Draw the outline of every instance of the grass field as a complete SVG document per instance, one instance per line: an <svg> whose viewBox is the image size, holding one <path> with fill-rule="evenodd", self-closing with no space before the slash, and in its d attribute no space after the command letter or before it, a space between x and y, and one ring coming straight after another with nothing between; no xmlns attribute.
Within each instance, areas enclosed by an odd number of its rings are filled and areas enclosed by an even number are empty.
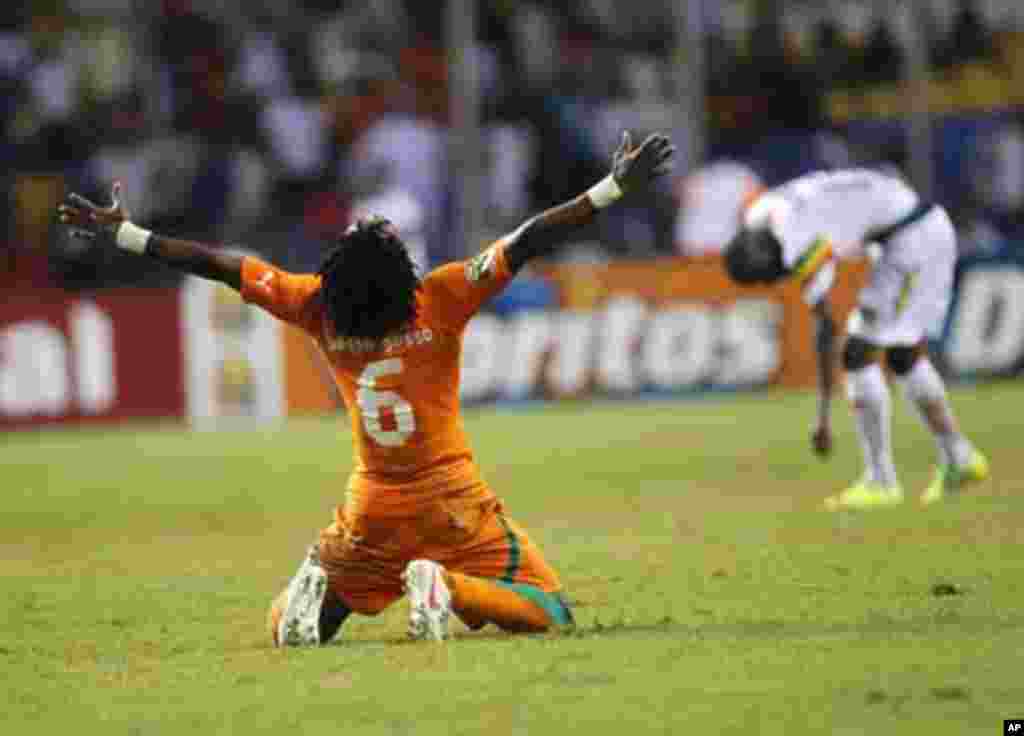
<svg viewBox="0 0 1024 736"><path fill-rule="evenodd" d="M280 651L267 646L265 610L340 497L350 456L348 431L333 420L308 420L270 429L187 434L172 428L28 433L4 437L0 449L2 471L0 681L0 717L5 733L148 734L493 734L980 734L1000 734L1003 718L1024 716L1024 445L1024 385L1003 384L960 389L954 397L964 425L991 457L994 479L968 497L926 511L914 506L859 515L832 515L816 510L822 498L855 478L859 466L855 434L841 406L836 456L828 465L811 458L805 436L813 409L812 396L779 394L672 403L582 405L469 415L468 423L484 473L562 573L580 625L572 634L513 638L492 632L464 633L445 645L406 643L401 603L377 619L351 619L338 642L318 650ZM933 457L932 443L901 403L896 412L897 461L908 493L924 487Z"/></svg>

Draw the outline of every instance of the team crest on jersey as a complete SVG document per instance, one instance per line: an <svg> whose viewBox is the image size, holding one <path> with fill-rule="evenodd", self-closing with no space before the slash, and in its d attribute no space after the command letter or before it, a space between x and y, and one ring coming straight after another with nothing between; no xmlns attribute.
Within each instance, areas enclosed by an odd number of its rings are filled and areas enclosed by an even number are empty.
<svg viewBox="0 0 1024 736"><path fill-rule="evenodd" d="M469 282L480 282L493 276L494 270L495 253L494 248L489 248L473 258L466 265L466 277Z"/></svg>

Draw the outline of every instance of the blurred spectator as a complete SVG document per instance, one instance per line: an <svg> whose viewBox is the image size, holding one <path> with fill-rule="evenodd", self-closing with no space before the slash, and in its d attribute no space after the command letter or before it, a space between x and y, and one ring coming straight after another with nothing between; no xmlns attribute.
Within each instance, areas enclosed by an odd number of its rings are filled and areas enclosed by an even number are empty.
<svg viewBox="0 0 1024 736"><path fill-rule="evenodd" d="M340 3L341 9L319 26L315 33L318 43L324 43L335 49L360 49L365 50L395 48L408 46L411 40L410 21L405 3L401 0L375 0L371 3L354 2ZM325 49L328 58L332 51Z"/></svg>
<svg viewBox="0 0 1024 736"><path fill-rule="evenodd" d="M727 245L738 230L743 211L765 189L762 180L753 169L738 161L719 160L700 167L680 180L679 191L680 206L675 228L676 249L682 256L699 256L718 253Z"/></svg>
<svg viewBox="0 0 1024 736"><path fill-rule="evenodd" d="M489 164L487 211L490 220L489 225L498 230L505 230L529 215L531 207L529 187L537 143L528 126L509 121L492 124L487 130L488 166Z"/></svg>
<svg viewBox="0 0 1024 736"><path fill-rule="evenodd" d="M144 63L138 51L135 37L121 26L102 24L85 28L81 33L82 42L79 57L82 78L80 93L83 99L95 103L103 102L132 91L150 82L150 65ZM128 59L137 59L136 63L124 63Z"/></svg>
<svg viewBox="0 0 1024 736"><path fill-rule="evenodd" d="M826 17L817 25L814 61L817 78L825 88L854 87L858 82L855 71L854 50L835 19L831 17Z"/></svg>
<svg viewBox="0 0 1024 736"><path fill-rule="evenodd" d="M540 206L549 206L573 196L604 174L606 158L610 152L600 151L594 139L591 123L600 105L611 92L611 68L601 68L602 50L588 43L565 44L553 85L541 94L537 91L519 97L516 103L522 106L521 112L534 128L539 145L536 151L538 164L535 168L531 191L535 203Z"/></svg>
<svg viewBox="0 0 1024 736"><path fill-rule="evenodd" d="M373 177L386 171L382 188L406 193L424 209L422 227L431 253L442 249L443 217L448 188L446 179L447 145L446 131L430 113L433 106L432 94L428 91L406 88L390 109L375 117L354 141L347 158L342 162L341 177L356 180Z"/></svg>
<svg viewBox="0 0 1024 736"><path fill-rule="evenodd" d="M905 60L903 52L897 43L887 23L883 18L879 17L874 22L868 35L864 51L864 80L869 84L881 84L894 83L901 80L905 77Z"/></svg>
<svg viewBox="0 0 1024 736"><path fill-rule="evenodd" d="M953 21L952 29L944 44L940 45L938 64L942 66L953 66L973 62L991 60L995 54L990 31L987 28L974 0L959 0L959 9Z"/></svg>
<svg viewBox="0 0 1024 736"><path fill-rule="evenodd" d="M134 93L110 100L93 118L100 127L102 141L86 164L85 178L95 196L106 197L111 182L119 180L131 199L129 205L134 217L147 223L187 211L193 181L196 175L199 158L199 144L195 139L185 136L153 136L151 123L146 117L140 93Z"/></svg>
<svg viewBox="0 0 1024 736"><path fill-rule="evenodd" d="M270 29L259 29L247 34L242 40L238 54L238 62L232 77L233 87L250 94L266 98L280 96L291 96L295 92L289 72L287 55L277 35Z"/></svg>
<svg viewBox="0 0 1024 736"><path fill-rule="evenodd" d="M657 58L648 55L630 54L625 58L619 81L620 93L610 99L598 109L592 123L592 135L597 150L610 153L617 147L623 130L630 130L639 141L654 131L671 131L676 123L675 107L669 102L665 71Z"/></svg>
<svg viewBox="0 0 1024 736"><path fill-rule="evenodd" d="M548 89L554 84L559 74L561 65L559 57L560 45L558 21L553 12L535 3L524 3L511 19L511 35L521 75L520 83L526 86L526 92L536 92Z"/></svg>
<svg viewBox="0 0 1024 736"><path fill-rule="evenodd" d="M593 27L599 31L602 37L627 47L665 54L671 49L674 21L671 0L647 0L643 2L622 2L618 0L584 0L578 4L577 13Z"/></svg>
<svg viewBox="0 0 1024 736"><path fill-rule="evenodd" d="M896 70L887 69L886 64L900 64L900 52L884 19L876 14L870 5L863 0L852 0L834 4L835 13L832 19L824 22L819 42L829 73L833 74L841 87L861 88L869 84L894 80ZM882 54L878 59L874 54Z"/></svg>
<svg viewBox="0 0 1024 736"><path fill-rule="evenodd" d="M377 215L385 217L393 223L408 248L410 256L420 273L425 273L429 265L426 232L426 213L424 208L411 193L401 188L395 177L390 174L387 164L383 164L377 172L362 177L359 182L359 191L353 192L353 197L350 221Z"/></svg>
<svg viewBox="0 0 1024 736"><path fill-rule="evenodd" d="M326 158L327 139L325 123L320 102L315 98L292 96L280 96L272 99L264 109L262 123L268 138L270 150L279 168L279 175L286 180L311 180L320 177Z"/></svg>
<svg viewBox="0 0 1024 736"><path fill-rule="evenodd" d="M11 236L0 266L23 269L51 238L42 216L67 187L105 198L112 178L122 179L137 218L187 236L244 242L273 260L315 267L328 242L358 209L387 209L430 263L465 253L451 228L458 185L451 150L445 16L435 4L401 0L362 3L332 0L228 0L215 4L176 0L140 4L126 0L39 0L0 8L0 152L9 167L0 177L2 232ZM932 39L934 58L949 67L993 60L997 42L1003 66L993 85L1017 83L1020 3L930 0L911 18L902 3L729 0L702 4L709 117L705 140L709 164L692 171L690 120L682 119L675 81L682 76L674 40L677 9L671 0L567 2L480 0L476 43L467 46L482 89L481 197L486 229L502 232L531 212L576 195L604 175L622 129L629 128L638 142L651 130L670 130L678 147L677 170L687 183L681 209L668 186L605 214L583 236L589 258L703 252L735 224L708 211L737 211L737 193L815 168L877 163L879 142L904 139L900 119L830 123L823 114L825 96L843 89L854 118L893 92L892 83L907 76L907 42L915 28ZM970 156L949 153L946 143L977 135L973 122L943 121L936 167L946 198L962 197L961 176L979 182L961 221L978 249L987 224L1010 231L1024 226L1024 128L1019 117L1007 120ZM168 277L144 260L104 254L58 235L54 252L59 273L82 286Z"/></svg>
<svg viewBox="0 0 1024 736"><path fill-rule="evenodd" d="M958 236L958 254L959 258L994 256L1004 254L1007 249L1007 241L992 221L985 217L983 209L973 198L968 198L953 214Z"/></svg>
<svg viewBox="0 0 1024 736"><path fill-rule="evenodd" d="M1021 225L1024 213L1024 114L1019 113L1000 125L981 143L975 176L981 201L1007 225L1012 227Z"/></svg>
<svg viewBox="0 0 1024 736"><path fill-rule="evenodd" d="M194 11L189 0L163 0L164 14L153 27L154 40L153 47L166 75L174 124L178 131L210 135L226 124L226 99L228 56L226 32L224 27L212 19Z"/></svg>

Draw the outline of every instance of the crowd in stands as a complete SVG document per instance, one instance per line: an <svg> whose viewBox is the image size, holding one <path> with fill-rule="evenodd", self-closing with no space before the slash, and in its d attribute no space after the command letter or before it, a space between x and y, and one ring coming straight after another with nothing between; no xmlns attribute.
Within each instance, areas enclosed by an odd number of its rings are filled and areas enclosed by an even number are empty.
<svg viewBox="0 0 1024 736"><path fill-rule="evenodd" d="M0 7L0 153L4 161L0 281L78 287L171 283L175 277L152 264L68 237L53 227L52 207L68 189L103 199L112 179L121 179L134 219L153 229L201 240L240 244L292 269L315 269L333 235L361 212L384 211L394 219L424 267L473 251L479 244L460 242L453 224L459 184L451 174L449 82L443 11L421 0L222 0L213 5L187 0L39 0ZM673 0L530 0L480 0L477 44L470 50L481 87L483 241L538 209L568 198L603 176L620 131L669 130L680 146L679 175L646 200L617 208L585 234L575 258L644 257L681 252L687 207L706 163L741 179L731 183L734 200L811 167L886 162L900 166L907 152L904 132L860 140L829 117L828 94L901 81L907 73L914 21L895 3L736 0L704 4L707 127L699 138L677 102L684 76ZM1024 212L1024 127L1010 105L970 141L971 175L950 205L960 214L968 249L999 249ZM1007 61L1006 31L1024 28L1024 12L1009 4L937 0L925 25L930 66L938 76L975 62L997 67Z"/></svg>

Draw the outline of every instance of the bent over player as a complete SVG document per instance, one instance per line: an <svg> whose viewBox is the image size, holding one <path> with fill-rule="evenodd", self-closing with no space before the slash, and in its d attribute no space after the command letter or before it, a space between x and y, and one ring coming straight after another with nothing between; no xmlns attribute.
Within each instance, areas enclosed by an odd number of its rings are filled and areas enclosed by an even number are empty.
<svg viewBox="0 0 1024 736"><path fill-rule="evenodd" d="M281 646L313 645L328 642L351 612L374 616L406 593L410 602L409 633L415 639L445 639L451 610L473 629L492 623L508 631L539 631L571 623L571 613L561 595L559 578L524 531L505 515L503 505L480 475L463 429L458 398L462 336L467 323L487 300L501 290L530 259L549 251L562 236L629 191L640 190L669 169L673 147L665 136L652 135L634 149L627 132L613 158L612 173L581 196L534 217L472 259L443 266L419 279L402 239L388 221L378 218L359 221L343 234L316 274L292 274L252 257L242 257L192 242L160 236L131 223L115 183L112 207L101 208L74 194L59 209L61 221L89 235L110 234L119 247L152 257L191 274L220 281L240 291L244 299L311 334L327 358L350 415L357 457L345 500L288 585L271 605L270 626L274 643Z"/></svg>
<svg viewBox="0 0 1024 736"><path fill-rule="evenodd" d="M879 359L883 357L938 444L939 462L933 480L920 497L925 504L934 502L988 476L988 462L958 429L942 379L927 356L926 338L941 327L950 302L956 255L956 235L946 210L923 200L900 179L876 171L860 169L804 175L762 195L745 214L743 228L726 249L726 267L733 280L742 284L771 283L791 276L801 281L804 297L818 318L816 348L819 358L819 412L812 442L819 455L831 452L830 406L834 328L826 299L836 273L833 245L876 244L881 249L849 320L842 361L866 467L862 480L843 492L825 499L827 509L876 507L901 503L903 496L893 461L890 434L890 394Z"/></svg>

